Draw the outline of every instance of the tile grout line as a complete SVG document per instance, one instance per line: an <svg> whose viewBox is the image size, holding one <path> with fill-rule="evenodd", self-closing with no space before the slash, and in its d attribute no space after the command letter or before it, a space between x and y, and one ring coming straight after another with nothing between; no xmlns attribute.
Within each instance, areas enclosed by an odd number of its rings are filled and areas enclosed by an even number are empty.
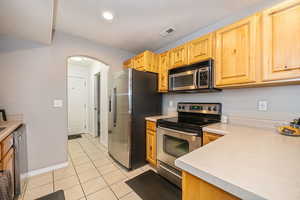
<svg viewBox="0 0 300 200"><path fill-rule="evenodd" d="M96 165L94 163L90 156L89 157L88 153L86 153L87 156L90 160L96 169L98 173L99 173L101 177L107 185L107 186L111 191L113 193L117 200L119 200L119 199L118 197L112 189L111 187L105 179L104 177L98 169ZM97 147L95 148L97 148L101 150L102 151L104 151ZM94 146L96 146L93 142L92 142ZM99 190L95 192L96 194L96 192L101 191ZM85 151L84 149L83 147L83 151ZM82 146L80 143L81 147L82 147ZM102 190L103 189L105 188L100 189ZM105 156L106 158L106 155Z"/></svg>
<svg viewBox="0 0 300 200"><path fill-rule="evenodd" d="M87 200L87 197L81 183L79 176L74 164L73 159L70 155L70 159L72 163L72 167L73 166L75 172L78 179L79 184L84 195L84 198ZM80 143L76 141L80 146L80 148L84 151ZM79 197L81 198L78 198L78 200L79 200L83 197ZM69 152L68 153L69 155Z"/></svg>
<svg viewBox="0 0 300 200"><path fill-rule="evenodd" d="M96 169L102 179L103 179L107 186L107 188L109 188L116 198L119 199L112 189L111 188L107 181L105 180L103 175L100 172L97 167L94 163L90 156L89 155L85 150L80 142L79 143L79 144L87 156L89 160L90 160L92 164ZM96 191L88 195L88 196L100 191L106 188L102 188L102 189ZM96 146L92 141L91 143L95 146ZM102 150L100 151L104 151L97 147L95 148ZM91 140L89 139L87 138L87 140ZM105 156L106 158L106 155Z"/></svg>
<svg viewBox="0 0 300 200"><path fill-rule="evenodd" d="M118 197L114 191L113 192L112 186L122 182L123 180L122 181L114 183L110 185L111 184L107 184L110 189L114 194L118 200L119 200L129 194L133 192L134 191L129 191L129 192L121 196L119 197L121 198ZM118 169L126 178L127 179L131 177L125 176L127 175L123 173L121 168L115 163L114 162L113 160L110 160L113 165L118 168ZM103 177L103 180L107 183L105 179L104 178L104 174L103 176L93 162L92 160L92 162L98 172L100 173L101 177ZM104 150L102 150L99 148L102 152ZM87 154L89 158L90 158L88 154ZM96 146L93 142L92 143ZM100 142L99 144L101 145Z"/></svg>
<svg viewBox="0 0 300 200"><path fill-rule="evenodd" d="M111 160L112 164L118 168L118 169L126 178L127 179L133 178L134 177L127 176L123 171L123 170L122 166L120 166L112 160L111 159L109 156L105 156L107 157ZM114 183L110 185L108 183L108 186L115 195L117 198L119 200L128 195L131 193L135 192L132 190L127 193L123 195L119 198L112 189L111 186L121 183L123 180L122 181ZM92 160L90 158L88 152L87 154L89 158L92 162L94 166L95 166L97 171L99 171L100 174L103 178L105 182L106 182L106 181L98 169L94 164ZM90 140L90 138L88 138L94 146L102 151L104 151L101 148L97 147L95 143ZM145 170L141 169L139 169L143 172L145 172ZM105 148L104 146L105 150L108 150ZM101 145L100 142L99 144Z"/></svg>

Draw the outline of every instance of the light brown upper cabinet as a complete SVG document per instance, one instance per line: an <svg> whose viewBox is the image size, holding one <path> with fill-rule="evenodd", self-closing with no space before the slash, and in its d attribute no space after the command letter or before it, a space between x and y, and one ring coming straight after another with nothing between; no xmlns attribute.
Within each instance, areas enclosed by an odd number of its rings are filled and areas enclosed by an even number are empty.
<svg viewBox="0 0 300 200"><path fill-rule="evenodd" d="M188 64L188 51L187 44L184 44L170 50L170 65L169 69L170 69L183 66Z"/></svg>
<svg viewBox="0 0 300 200"><path fill-rule="evenodd" d="M189 42L188 45L188 63L191 64L199 62L213 57L213 44L214 34L212 33L206 35Z"/></svg>
<svg viewBox="0 0 300 200"><path fill-rule="evenodd" d="M126 68L134 68L134 59L129 59L123 62L123 66Z"/></svg>
<svg viewBox="0 0 300 200"><path fill-rule="evenodd" d="M157 59L157 55L152 52L147 50L142 53L139 54L134 57L134 68L141 71L145 71L158 73L157 65L158 65Z"/></svg>
<svg viewBox="0 0 300 200"><path fill-rule="evenodd" d="M263 81L283 80L288 79L300 78L300 0L295 0L291 1L285 2L264 11L263 12L262 28L263 30L262 36L263 52L262 60L263 58Z"/></svg>
<svg viewBox="0 0 300 200"><path fill-rule="evenodd" d="M158 63L159 69L159 78L158 83L159 81L159 86L158 91L161 92L167 92L168 90L168 78L169 60L170 60L169 55L170 57L169 51L162 53L158 55L159 65Z"/></svg>
<svg viewBox="0 0 300 200"><path fill-rule="evenodd" d="M232 85L241 84L251 83L256 81L256 61L257 40L258 16L254 15L245 19L216 31L216 60L215 58L216 66L216 86L228 86Z"/></svg>

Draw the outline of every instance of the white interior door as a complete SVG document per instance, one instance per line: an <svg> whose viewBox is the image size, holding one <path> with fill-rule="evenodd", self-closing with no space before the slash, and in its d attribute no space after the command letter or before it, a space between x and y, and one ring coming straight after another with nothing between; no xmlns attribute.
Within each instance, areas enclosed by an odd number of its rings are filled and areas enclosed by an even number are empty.
<svg viewBox="0 0 300 200"><path fill-rule="evenodd" d="M71 135L76 134L85 133L87 129L87 101L88 103L87 81L85 78L79 77L68 77L68 134Z"/></svg>

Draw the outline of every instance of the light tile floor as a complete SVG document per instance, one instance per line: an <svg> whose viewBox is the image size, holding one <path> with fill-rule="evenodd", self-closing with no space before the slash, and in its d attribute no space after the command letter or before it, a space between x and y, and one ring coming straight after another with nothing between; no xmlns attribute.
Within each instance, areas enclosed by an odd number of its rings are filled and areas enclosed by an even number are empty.
<svg viewBox="0 0 300 200"><path fill-rule="evenodd" d="M24 195L22 200L32 200L61 189L64 190L65 194L66 200L142 200L139 196L127 186L128 185L124 182L152 168L148 165L138 169L129 172L120 166L110 158L107 152L107 149L99 143L99 138L95 138L88 134L83 134L81 139L69 140L68 145L68 158L69 166L65 168L39 175L30 178Z"/></svg>

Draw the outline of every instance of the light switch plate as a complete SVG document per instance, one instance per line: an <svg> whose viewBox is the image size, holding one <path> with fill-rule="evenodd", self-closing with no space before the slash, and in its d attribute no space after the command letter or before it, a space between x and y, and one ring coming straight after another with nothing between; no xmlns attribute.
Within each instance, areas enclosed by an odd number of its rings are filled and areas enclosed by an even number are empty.
<svg viewBox="0 0 300 200"><path fill-rule="evenodd" d="M264 100L260 100L259 102L258 100L258 111L267 111L268 109L268 102Z"/></svg>
<svg viewBox="0 0 300 200"><path fill-rule="evenodd" d="M63 107L63 100L61 100L57 99L53 101L53 107L59 108Z"/></svg>

